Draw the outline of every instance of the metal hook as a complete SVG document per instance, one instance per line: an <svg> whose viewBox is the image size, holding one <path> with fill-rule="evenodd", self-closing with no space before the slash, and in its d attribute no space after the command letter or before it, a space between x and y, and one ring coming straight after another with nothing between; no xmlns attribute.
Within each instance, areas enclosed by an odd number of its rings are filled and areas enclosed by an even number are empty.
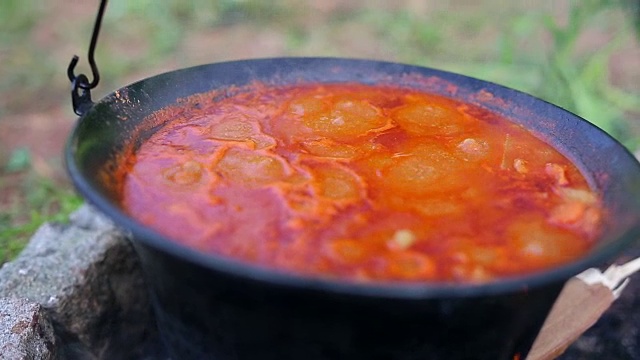
<svg viewBox="0 0 640 360"><path fill-rule="evenodd" d="M101 0L100 6L98 12L94 26L88 53L88 61L90 65L93 77L90 83L87 77L82 74L75 76L75 69L79 60L78 56L74 55L68 67L67 72L68 77L72 84L72 101L74 110L76 114L80 115L89 108L92 104L89 90L95 88L98 84L100 80L99 72L94 57L95 50L105 8L108 0ZM82 95L77 91L82 88Z"/></svg>

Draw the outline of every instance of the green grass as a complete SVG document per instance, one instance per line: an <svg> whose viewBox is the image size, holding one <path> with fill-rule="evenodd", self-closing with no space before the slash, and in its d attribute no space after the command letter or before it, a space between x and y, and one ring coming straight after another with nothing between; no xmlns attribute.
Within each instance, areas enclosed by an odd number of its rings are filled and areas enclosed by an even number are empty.
<svg viewBox="0 0 640 360"><path fill-rule="evenodd" d="M82 200L69 187L64 187L36 174L28 168L24 177L25 181L16 190L17 202L9 206L7 210L0 213L0 264L12 259L24 248L27 239L45 222L50 221L64 223L68 222L68 216L82 204ZM6 190L7 184L3 183L0 176L0 189Z"/></svg>
<svg viewBox="0 0 640 360"><path fill-rule="evenodd" d="M568 1L566 22L558 22L549 12L554 6L552 2L524 10L517 3L504 0L486 0L470 8L453 9L443 5L423 14L401 9L394 10L363 7L323 15L322 22L309 25L306 20L316 15L309 3L289 0L266 2L255 0L192 1L168 0L159 5L151 0L135 1L111 1L108 6L96 56L103 80L98 91L107 92L124 85L123 78L169 63L179 67L191 65L183 44L190 34L201 32L222 32L230 26L243 25L284 33L288 56L304 53L309 42L320 40L324 47L312 47L317 54L341 56L350 49L338 48L346 25L357 24L375 34L371 46L383 48L397 61L440 68L492 81L527 92L572 111L601 127L633 150L640 148L640 129L631 125L640 118L640 88L623 90L612 86L608 72L613 53L640 38L640 9L635 1L609 0ZM0 7L0 116L30 111L33 107L63 103L68 106L68 83L63 72L72 53L58 54L58 43L37 42L38 26L64 14L53 6L61 1L2 0ZM32 233L45 221L64 221L81 202L66 183L55 183L37 174L31 166L28 149L15 149L0 166L0 192L10 188L20 193L19 200L0 210L0 264L18 253ZM87 72L85 55L94 18L93 12L88 18L70 18L52 30L65 46L72 45L81 56L79 72ZM605 45L578 52L581 37L593 29L603 29L614 36ZM18 188L6 181L5 174L18 172L24 180ZM223 54L228 49L215 49Z"/></svg>

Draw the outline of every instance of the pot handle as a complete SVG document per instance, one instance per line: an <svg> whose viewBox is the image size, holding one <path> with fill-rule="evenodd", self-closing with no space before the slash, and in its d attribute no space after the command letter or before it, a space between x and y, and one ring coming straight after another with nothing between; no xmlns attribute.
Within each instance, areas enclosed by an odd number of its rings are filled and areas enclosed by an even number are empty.
<svg viewBox="0 0 640 360"><path fill-rule="evenodd" d="M74 71L79 59L78 55L74 55L68 67L67 72L68 77L72 84L71 96L72 98L72 105L75 113L80 116L87 112L94 104L91 98L90 90L94 88L98 85L100 78L99 72L95 61L94 54L100 28L105 8L108 0L101 0L100 6L98 12L94 26L88 53L88 60L92 73L93 79L90 83L86 75L82 74L76 76Z"/></svg>
<svg viewBox="0 0 640 360"><path fill-rule="evenodd" d="M601 316L619 296L629 281L629 277L636 272L640 271L640 258L637 258L623 265L613 265L603 272L594 268L589 269L569 280L566 284L554 305L528 355L526 360L547 360L554 359L560 355L581 335L598 321Z"/></svg>

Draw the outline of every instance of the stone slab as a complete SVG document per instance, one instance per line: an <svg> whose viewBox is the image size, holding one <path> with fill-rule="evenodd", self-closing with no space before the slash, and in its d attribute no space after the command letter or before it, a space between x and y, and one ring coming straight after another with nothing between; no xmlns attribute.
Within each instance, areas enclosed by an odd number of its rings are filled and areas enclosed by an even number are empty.
<svg viewBox="0 0 640 360"><path fill-rule="evenodd" d="M116 229L113 224L88 206L84 206L70 217L70 223L66 225L54 224L45 224L35 234L28 245L18 258L0 268L0 297L28 300L41 305L52 321L63 345L60 353L66 358L140 358L135 352L139 345L155 333L146 291L137 259L132 248L125 235Z"/></svg>
<svg viewBox="0 0 640 360"><path fill-rule="evenodd" d="M0 360L49 360L56 359L59 342L56 338L52 323L45 313L41 305L24 299L0 298Z"/></svg>

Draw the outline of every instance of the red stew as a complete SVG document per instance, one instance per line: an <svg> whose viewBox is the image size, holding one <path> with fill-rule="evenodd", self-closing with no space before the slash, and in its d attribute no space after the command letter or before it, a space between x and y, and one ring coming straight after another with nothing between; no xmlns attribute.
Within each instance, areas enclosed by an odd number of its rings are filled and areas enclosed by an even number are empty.
<svg viewBox="0 0 640 360"><path fill-rule="evenodd" d="M278 87L257 86L220 100L205 95L158 115L173 117L128 159L122 185L122 206L134 218L174 240L204 252L218 254L286 272L361 281L431 281L478 282L545 269L576 259L588 250L596 238L601 215L599 201L577 168L564 156L516 124L479 107L430 94L393 87L350 84L319 84Z"/></svg>

